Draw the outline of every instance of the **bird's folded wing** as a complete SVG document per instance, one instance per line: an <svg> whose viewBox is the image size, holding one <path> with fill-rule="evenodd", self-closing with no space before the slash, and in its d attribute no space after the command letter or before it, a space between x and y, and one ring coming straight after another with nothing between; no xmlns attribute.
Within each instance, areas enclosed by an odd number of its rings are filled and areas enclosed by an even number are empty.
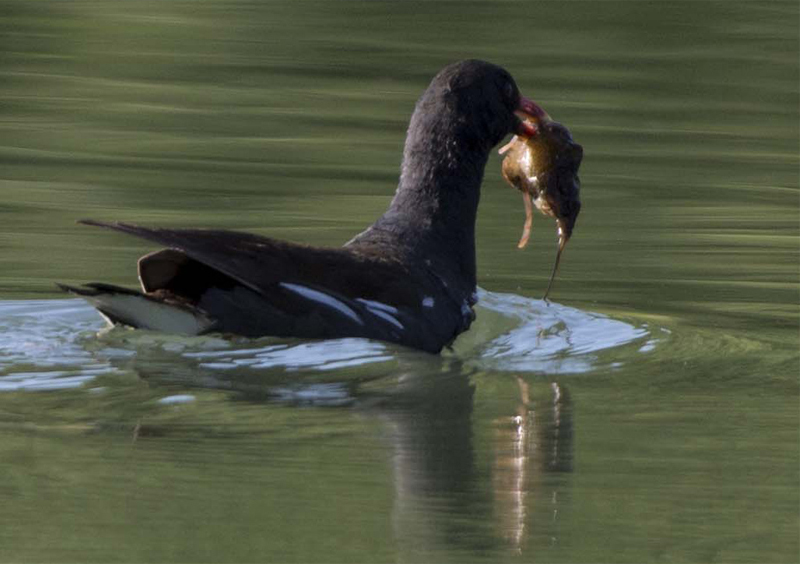
<svg viewBox="0 0 800 564"><path fill-rule="evenodd" d="M386 301L389 295L396 306L412 305L416 300L406 281L402 280L404 273L402 265L397 262L361 256L343 248L318 248L276 240L247 233L223 230L150 228L126 223L82 220L83 224L102 227L139 237L178 251L194 260L222 273L255 292L262 294L272 292L278 284L299 284L311 287L323 287L344 296ZM157 255L147 255L140 262L140 271L147 268L148 259Z"/></svg>

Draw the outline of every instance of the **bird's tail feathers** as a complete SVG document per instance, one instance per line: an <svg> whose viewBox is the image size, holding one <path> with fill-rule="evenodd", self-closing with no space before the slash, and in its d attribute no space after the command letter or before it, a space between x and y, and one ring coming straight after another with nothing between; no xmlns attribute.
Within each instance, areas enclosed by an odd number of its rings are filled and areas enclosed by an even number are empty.
<svg viewBox="0 0 800 564"><path fill-rule="evenodd" d="M98 310L103 317L113 324L120 324L132 327L179 334L194 335L205 333L211 330L215 323L205 312L189 304L170 301L164 298L113 285L100 283L91 283L79 287L62 284L56 284L61 290L83 298Z"/></svg>

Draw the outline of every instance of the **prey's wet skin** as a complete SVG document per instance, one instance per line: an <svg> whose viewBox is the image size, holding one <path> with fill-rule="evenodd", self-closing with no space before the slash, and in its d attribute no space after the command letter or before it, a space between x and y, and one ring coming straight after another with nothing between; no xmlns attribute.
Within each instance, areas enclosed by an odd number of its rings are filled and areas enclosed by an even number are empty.
<svg viewBox="0 0 800 564"><path fill-rule="evenodd" d="M526 215L522 236L518 244L519 249L526 247L531 231L534 205L542 214L555 218L558 230L558 245L554 267L543 299L547 299L555 277L563 250L571 236L581 205L579 197L580 185L578 171L583 155L583 148L574 141L568 129L545 114L541 116L527 116L526 120L536 132L528 137L515 136L510 142L500 149L500 153L505 155L502 165L502 175L508 183L522 192Z"/></svg>

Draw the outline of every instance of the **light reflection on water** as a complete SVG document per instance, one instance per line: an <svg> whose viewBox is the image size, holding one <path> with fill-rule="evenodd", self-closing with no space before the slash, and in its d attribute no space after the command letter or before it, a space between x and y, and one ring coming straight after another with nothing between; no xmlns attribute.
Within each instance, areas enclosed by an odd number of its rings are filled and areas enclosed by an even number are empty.
<svg viewBox="0 0 800 564"><path fill-rule="evenodd" d="M97 331L102 325L95 312L87 308L85 303L75 300L22 300L0 302L0 334L4 335L0 343L0 391L9 391L22 389L37 390L61 389L81 386L98 375L116 371L107 359L94 354L82 346L80 338L88 332Z"/></svg>
<svg viewBox="0 0 800 564"><path fill-rule="evenodd" d="M477 362L482 367L506 371L532 372L550 374L584 373L598 368L597 353L644 339L650 334L647 325L636 326L601 315L557 304L510 294L484 292L480 296L480 304L484 309L516 322L516 327L479 346Z"/></svg>
<svg viewBox="0 0 800 564"><path fill-rule="evenodd" d="M93 308L80 300L0 301L0 331L5 337L0 347L0 391L79 387L95 377L135 365L137 371L173 374L171 380L184 380L188 385L204 382L207 387L227 387L228 376L245 372L252 378L261 373L272 376L277 371L284 375L271 391L277 397L289 400L316 399L324 403L345 402L347 395L336 383L350 370L367 366L389 366L402 358L437 358L363 338L302 342L271 339L252 340L205 337L188 338L120 328L108 330ZM443 358L454 358L474 368L547 374L581 373L598 368L598 353L634 342L645 342L650 333L646 326L636 326L601 315L519 296L481 291L477 322ZM641 348L651 350L657 340L652 338ZM302 387L291 386L294 377L303 383ZM275 384L268 376L264 382Z"/></svg>

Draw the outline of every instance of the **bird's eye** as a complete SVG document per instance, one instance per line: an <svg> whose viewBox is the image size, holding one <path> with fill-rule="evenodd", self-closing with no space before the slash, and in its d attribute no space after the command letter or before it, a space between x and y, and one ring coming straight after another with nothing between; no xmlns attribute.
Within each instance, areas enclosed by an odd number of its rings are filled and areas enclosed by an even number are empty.
<svg viewBox="0 0 800 564"><path fill-rule="evenodd" d="M514 91L514 85L507 81L503 87L503 93L506 99L509 100L513 100L515 92Z"/></svg>

